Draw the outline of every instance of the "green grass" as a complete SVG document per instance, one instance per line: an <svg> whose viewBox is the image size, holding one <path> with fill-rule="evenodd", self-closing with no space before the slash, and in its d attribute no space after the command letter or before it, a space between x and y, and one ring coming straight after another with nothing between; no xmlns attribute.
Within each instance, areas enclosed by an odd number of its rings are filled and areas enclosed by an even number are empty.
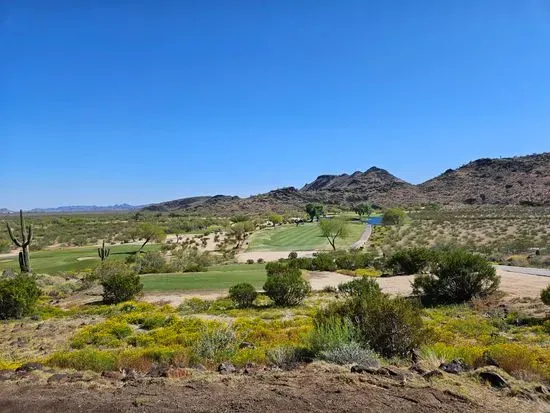
<svg viewBox="0 0 550 413"><path fill-rule="evenodd" d="M302 251L320 249L332 249L326 239L320 235L320 230L317 223L307 223L299 226L289 225L281 226L275 229L265 229L253 234L250 240L248 248L249 251ZM344 239L336 239L336 248L347 248L359 239L364 229L364 225L357 222L349 223L349 235Z"/></svg>
<svg viewBox="0 0 550 413"><path fill-rule="evenodd" d="M36 273L42 273L53 274L63 272L81 271L93 268L100 261L97 252L97 247L88 247L62 248L32 252L32 243L30 255L32 269ZM119 245L110 247L111 253L109 259L125 259L128 252L136 251L140 246L135 245ZM12 258L0 260L0 271L6 269L11 269L15 271L19 271L18 256ZM147 245L144 250L147 251L158 250L160 245ZM80 258L89 258L91 259L77 260Z"/></svg>
<svg viewBox="0 0 550 413"><path fill-rule="evenodd" d="M238 283L248 282L257 288L261 288L265 282L266 276L264 264L234 264L232 265L225 265L213 266L207 272L186 273L152 274L142 276L142 282L144 286L144 291L149 292L188 291L214 291L225 290Z"/></svg>

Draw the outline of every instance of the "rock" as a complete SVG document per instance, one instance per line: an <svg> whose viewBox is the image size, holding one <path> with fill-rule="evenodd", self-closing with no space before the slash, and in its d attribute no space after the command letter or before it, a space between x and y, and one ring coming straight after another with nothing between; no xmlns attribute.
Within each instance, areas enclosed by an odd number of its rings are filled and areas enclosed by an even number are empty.
<svg viewBox="0 0 550 413"><path fill-rule="evenodd" d="M221 374L230 374L236 372L236 370L234 366L230 363L228 362L224 362L226 363L222 363L217 367L217 371Z"/></svg>
<svg viewBox="0 0 550 413"><path fill-rule="evenodd" d="M430 380L434 378L439 378L443 376L443 374L441 371L437 370L432 370L422 375L423 378L427 380Z"/></svg>
<svg viewBox="0 0 550 413"><path fill-rule="evenodd" d="M123 377L122 373L118 371L103 371L101 375L103 377L109 379L117 380L121 380Z"/></svg>
<svg viewBox="0 0 550 413"><path fill-rule="evenodd" d="M253 343L247 342L242 342L239 346L240 349L244 349L248 348L251 349L255 349L256 347Z"/></svg>
<svg viewBox="0 0 550 413"><path fill-rule="evenodd" d="M41 363L37 363L29 362L30 363L26 363L19 367L14 371L19 372L29 372L37 370L41 370L43 369L43 365Z"/></svg>
<svg viewBox="0 0 550 413"><path fill-rule="evenodd" d="M191 367L192 368L196 370L204 372L208 370L206 368L205 366L201 364L198 364Z"/></svg>
<svg viewBox="0 0 550 413"><path fill-rule="evenodd" d="M508 383L502 376L495 372L491 371L483 371L478 373L479 378L483 381L488 383L493 387L500 388L509 387Z"/></svg>
<svg viewBox="0 0 550 413"><path fill-rule="evenodd" d="M550 395L550 389L547 387L543 385L539 385L535 387L535 391L541 394L546 395Z"/></svg>
<svg viewBox="0 0 550 413"><path fill-rule="evenodd" d="M169 368L166 366L157 365L153 365L146 375L149 377L168 377L168 372Z"/></svg>
<svg viewBox="0 0 550 413"><path fill-rule="evenodd" d="M428 373L428 371L418 364L413 364L409 369L410 371L415 372L421 375Z"/></svg>
<svg viewBox="0 0 550 413"><path fill-rule="evenodd" d="M359 365L355 365L351 367L351 372L354 373L360 373L360 374L364 373L373 374L377 374L379 368L368 366Z"/></svg>
<svg viewBox="0 0 550 413"><path fill-rule="evenodd" d="M137 380L139 377L138 373L134 370L133 369L127 370L124 369L122 375L122 381L124 381L124 382Z"/></svg>
<svg viewBox="0 0 550 413"><path fill-rule="evenodd" d="M65 383L69 381L69 378L67 374L59 373L58 374L54 374L47 379L47 383L49 384L60 383Z"/></svg>
<svg viewBox="0 0 550 413"><path fill-rule="evenodd" d="M461 373L469 370L469 366L468 366L461 360L452 360L451 362L447 363L443 363L438 367L442 370L448 373L453 374L459 374Z"/></svg>

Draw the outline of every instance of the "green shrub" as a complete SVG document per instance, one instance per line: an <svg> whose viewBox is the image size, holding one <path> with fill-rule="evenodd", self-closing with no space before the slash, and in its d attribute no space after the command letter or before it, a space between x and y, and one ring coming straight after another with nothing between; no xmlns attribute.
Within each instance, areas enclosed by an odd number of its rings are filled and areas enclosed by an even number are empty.
<svg viewBox="0 0 550 413"><path fill-rule="evenodd" d="M98 372L109 370L114 370L116 366L116 354L110 351L103 351L92 349L84 349L82 350L57 352L52 355L47 362L47 364L66 369L87 370Z"/></svg>
<svg viewBox="0 0 550 413"><path fill-rule="evenodd" d="M286 267L279 272L271 273L268 277L263 287L266 294L269 298L273 300L276 305L283 306L292 306L300 304L308 293L311 291L311 285L303 278L299 269Z"/></svg>
<svg viewBox="0 0 550 413"><path fill-rule="evenodd" d="M93 272L93 276L97 278L103 287L103 301L107 304L114 304L134 299L141 292L143 287L141 283L140 278L133 270L123 263L118 261L111 260L102 262Z"/></svg>
<svg viewBox="0 0 550 413"><path fill-rule="evenodd" d="M545 305L550 305L550 284L549 286L541 291L541 299Z"/></svg>
<svg viewBox="0 0 550 413"><path fill-rule="evenodd" d="M377 295L381 294L381 290L379 286L377 281L371 278L366 277L362 277L353 280L346 283L343 283L338 286L338 290L343 293L351 297L354 296L359 296L368 297L372 295Z"/></svg>
<svg viewBox="0 0 550 413"><path fill-rule="evenodd" d="M439 303L443 304L460 303L479 297L483 297L495 292L498 288L500 280L495 269L487 260L480 256L463 250L452 250L440 253L439 263L433 274L416 276L413 285L413 293L421 296L426 303L434 304Z"/></svg>
<svg viewBox="0 0 550 413"><path fill-rule="evenodd" d="M247 283L242 283L232 286L229 290L229 296L238 306L243 308L250 307L256 298L258 294L255 288L251 284Z"/></svg>
<svg viewBox="0 0 550 413"><path fill-rule="evenodd" d="M166 261L163 255L157 251L152 252L147 252L139 257L138 262L139 274L157 273L161 273L167 271Z"/></svg>
<svg viewBox="0 0 550 413"><path fill-rule="evenodd" d="M356 340L357 336L357 332L352 322L348 319L335 317L334 318L315 323L314 328L309 337L310 349L317 355L324 351L350 343Z"/></svg>
<svg viewBox="0 0 550 413"><path fill-rule="evenodd" d="M293 251L289 253L288 258L289 259L291 260L299 258L298 257L298 256L297 252Z"/></svg>
<svg viewBox="0 0 550 413"><path fill-rule="evenodd" d="M331 363L342 365L352 364L356 364L364 366L379 366L379 361L378 356L372 350L363 348L359 343L353 341L348 343L342 343L338 345L321 352L319 356L321 359Z"/></svg>
<svg viewBox="0 0 550 413"><path fill-rule="evenodd" d="M186 249L184 250L177 250L172 257L170 264L170 270L173 272L200 272L207 271L209 266L213 264L213 259L208 252L202 252L202 253L195 249Z"/></svg>
<svg viewBox="0 0 550 413"><path fill-rule="evenodd" d="M420 310L414 303L402 297L392 298L384 294L380 294L367 297L361 296L329 305L329 307L318 312L315 318L316 325L328 324L333 323L335 318L339 318L344 321L351 322L356 330L358 343L364 348L370 348L384 357L406 357L411 351L420 347L426 340L426 334Z"/></svg>
<svg viewBox="0 0 550 413"><path fill-rule="evenodd" d="M327 253L319 253L313 258L312 265L312 269L318 271L337 271L337 265L335 264L335 260L333 254Z"/></svg>
<svg viewBox="0 0 550 413"><path fill-rule="evenodd" d="M213 360L217 361L222 358L229 358L236 349L237 340L237 336L234 330L228 326L214 326L216 327L205 328L201 331L199 339L193 348L195 355L202 359Z"/></svg>
<svg viewBox="0 0 550 413"><path fill-rule="evenodd" d="M436 258L434 251L427 248L417 247L397 251L388 259L387 266L396 274L416 274L429 268Z"/></svg>
<svg viewBox="0 0 550 413"><path fill-rule="evenodd" d="M30 315L34 311L37 301L42 293L36 283L35 279L32 275L22 274L11 278L5 279L0 281L0 319L20 318Z"/></svg>
<svg viewBox="0 0 550 413"><path fill-rule="evenodd" d="M203 313L207 311L211 308L212 302L207 300L200 299L200 298L195 297L193 298L187 299L182 302L178 308L181 313L185 315L199 313Z"/></svg>

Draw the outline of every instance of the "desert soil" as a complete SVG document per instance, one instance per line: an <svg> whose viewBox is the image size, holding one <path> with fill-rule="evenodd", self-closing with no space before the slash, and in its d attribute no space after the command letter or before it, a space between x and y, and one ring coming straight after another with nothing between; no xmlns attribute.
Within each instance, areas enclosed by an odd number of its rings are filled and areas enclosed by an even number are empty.
<svg viewBox="0 0 550 413"><path fill-rule="evenodd" d="M109 383L100 377L93 381L62 384L44 384L43 380L27 381L16 383L0 382L0 411L4 413L27 412L53 413L76 412L176 412L277 412L412 412L425 413L446 411L450 413L473 412L486 413L528 411L542 411L542 406L508 397L497 396L488 389L478 388L476 394L468 398L441 386L434 388L423 379L413 378L404 382L380 376L349 373L347 369L311 365L289 372L257 371L247 375L240 374L224 376L213 373L200 378L166 379L146 378L129 381L125 383ZM461 393L467 389L460 387Z"/></svg>

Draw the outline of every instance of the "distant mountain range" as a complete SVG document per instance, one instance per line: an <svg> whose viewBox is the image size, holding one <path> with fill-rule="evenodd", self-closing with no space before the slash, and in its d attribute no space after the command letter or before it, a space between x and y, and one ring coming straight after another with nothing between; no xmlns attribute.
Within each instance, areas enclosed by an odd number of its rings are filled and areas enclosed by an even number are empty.
<svg viewBox="0 0 550 413"><path fill-rule="evenodd" d="M81 205L71 206L62 206L51 208L36 208L26 211L30 213L60 213L105 212L117 212L139 210L145 207L145 205L137 206L126 204L116 204L109 206L98 206L94 205L90 206ZM5 214L14 213L16 212L5 208L0 208L0 214Z"/></svg>
<svg viewBox="0 0 550 413"><path fill-rule="evenodd" d="M396 177L383 169L373 167L363 172L358 171L351 174L333 175L322 175L299 189L292 187L279 189L246 198L223 195L184 198L147 206L144 210L155 211L169 211L180 210L197 213L229 214L272 211L283 212L302 208L307 202L319 202L329 205L351 205L358 202L368 201L382 206L411 205L434 203L445 205L507 205L550 206L550 152L525 156L492 159L486 158L474 161L455 169L449 169L440 175L421 184L414 185Z"/></svg>

